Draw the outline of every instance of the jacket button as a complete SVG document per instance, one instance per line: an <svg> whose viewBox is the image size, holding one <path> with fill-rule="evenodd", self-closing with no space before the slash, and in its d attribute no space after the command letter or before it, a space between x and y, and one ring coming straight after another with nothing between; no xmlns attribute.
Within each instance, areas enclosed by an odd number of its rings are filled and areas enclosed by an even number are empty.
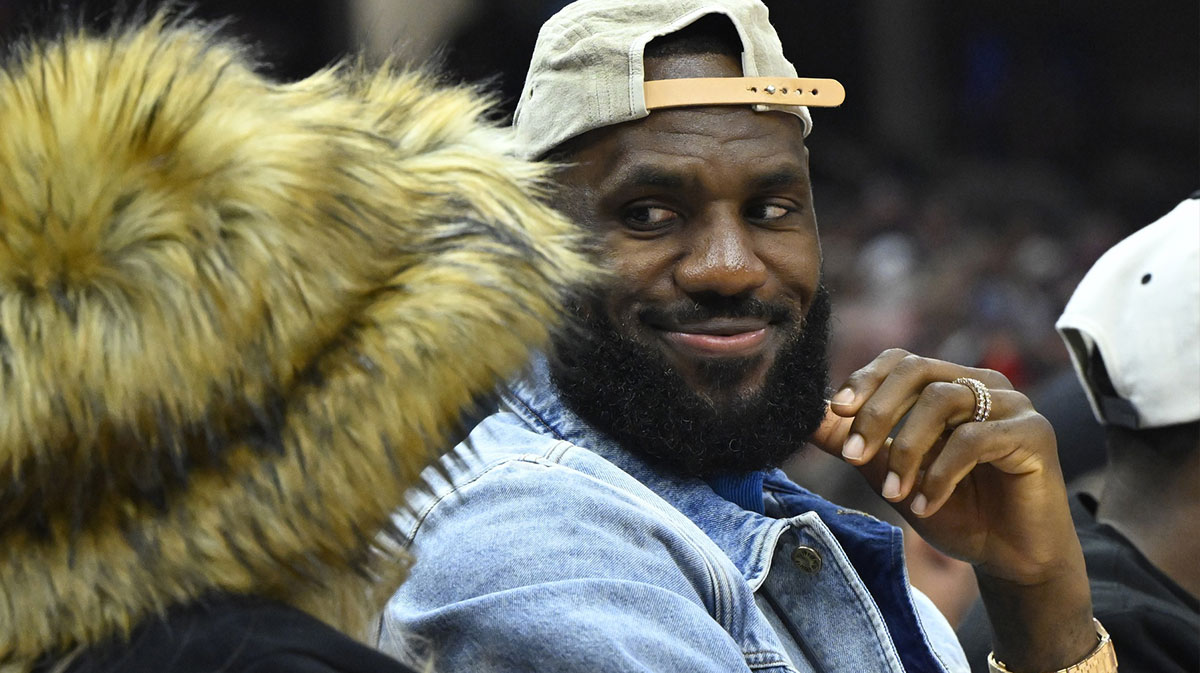
<svg viewBox="0 0 1200 673"><path fill-rule="evenodd" d="M795 566L802 571L811 574L817 573L822 568L822 557L818 551L808 546L800 546L792 551L791 558Z"/></svg>

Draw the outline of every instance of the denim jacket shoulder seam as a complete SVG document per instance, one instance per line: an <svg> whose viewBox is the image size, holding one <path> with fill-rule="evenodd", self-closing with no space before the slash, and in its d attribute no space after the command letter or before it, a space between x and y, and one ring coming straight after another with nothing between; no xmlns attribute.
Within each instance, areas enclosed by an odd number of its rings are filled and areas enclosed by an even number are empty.
<svg viewBox="0 0 1200 673"><path fill-rule="evenodd" d="M518 463L528 463L547 466L537 460L530 460L531 457L542 458L539 454L509 455L490 464L489 464L465 481L452 483L450 488L435 496L420 513L405 535L405 547L411 547L416 536L425 521L444 500L468 486L475 483L493 471L509 464Z"/></svg>
<svg viewBox="0 0 1200 673"><path fill-rule="evenodd" d="M708 591L711 601L713 618L728 632L732 624L729 615L733 601L730 594L735 578L729 577L706 549L682 523L669 516L658 518L658 523L669 530L695 552L703 564L708 578ZM573 449L589 450L562 438L541 455L555 465L574 470L570 465L565 465L560 461ZM595 480L606 488L618 490L630 499L656 507L653 503L645 501L643 496L618 485L585 473L586 478ZM669 504L664 502L666 511L675 513L696 527L696 524ZM697 529L704 540L708 539L703 530ZM662 497L647 488L653 497ZM738 573L736 580L744 579ZM613 468L620 471L614 464Z"/></svg>
<svg viewBox="0 0 1200 673"><path fill-rule="evenodd" d="M540 458L556 465L562 465L562 461L569 451L576 446L568 441L563 439L559 439L551 444L548 448L538 454ZM565 465L563 467L571 467Z"/></svg>
<svg viewBox="0 0 1200 673"><path fill-rule="evenodd" d="M517 414L527 421L531 420L558 440L564 440L563 436L552 426L542 416L539 412L534 409L518 396L510 391L506 391L502 397L511 405L519 405L520 409L513 409Z"/></svg>
<svg viewBox="0 0 1200 673"><path fill-rule="evenodd" d="M550 468L567 469L608 488L618 490L633 500L642 501L640 496L623 488L586 474L560 462L563 455L576 445L564 440L559 440L543 453L529 453L507 456L488 465L465 481L453 483L451 487L438 495L422 510L405 535L405 547L411 547L423 524L439 505L452 495L477 482L496 470L511 464L524 463ZM672 532L697 555L704 567L708 580L707 592L711 601L713 618L728 633L732 625L728 614L732 607L732 596L728 596L734 580L726 575L702 544L694 538L692 533L671 518L659 519L660 524ZM742 579L739 573L737 579Z"/></svg>

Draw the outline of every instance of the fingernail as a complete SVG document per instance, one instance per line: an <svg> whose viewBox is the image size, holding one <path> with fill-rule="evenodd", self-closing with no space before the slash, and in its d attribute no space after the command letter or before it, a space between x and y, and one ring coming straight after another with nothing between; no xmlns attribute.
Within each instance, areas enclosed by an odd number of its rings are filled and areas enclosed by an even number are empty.
<svg viewBox="0 0 1200 673"><path fill-rule="evenodd" d="M900 490L900 477L894 472L888 472L885 479L882 490L883 497L887 499L892 499L898 497Z"/></svg>
<svg viewBox="0 0 1200 673"><path fill-rule="evenodd" d="M844 388L839 391L831 398L830 403L838 405L847 405L853 403L855 396L853 390L849 388Z"/></svg>
<svg viewBox="0 0 1200 673"><path fill-rule="evenodd" d="M843 447L843 457L850 460L858 460L863 457L865 450L865 440L860 434L856 433L850 435Z"/></svg>
<svg viewBox="0 0 1200 673"><path fill-rule="evenodd" d="M914 498L911 504L911 509L913 513L919 516L924 515L928 505L927 498L922 494L917 494Z"/></svg>

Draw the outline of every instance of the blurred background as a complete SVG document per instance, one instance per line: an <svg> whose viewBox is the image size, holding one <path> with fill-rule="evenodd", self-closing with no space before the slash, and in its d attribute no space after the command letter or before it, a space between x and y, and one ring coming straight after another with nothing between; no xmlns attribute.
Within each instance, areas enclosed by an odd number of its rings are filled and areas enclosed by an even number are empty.
<svg viewBox="0 0 1200 673"><path fill-rule="evenodd" d="M816 129L809 142L828 281L835 299L833 384L889 346L900 346L919 353L1001 370L1056 424L1067 477L1074 480L1103 458L1102 439L1052 325L1081 275L1108 246L1169 210L1200 185L1200 4L1193 0L1145 0L1135 3L1104 0L840 0L766 0L787 51L802 76L839 78L849 92L842 108L814 110ZM203 0L189 4L201 19L230 18L225 31L256 45L265 71L281 79L298 79L353 52L435 66L453 80L489 81L511 112L539 26L564 0ZM111 3L52 0L0 0L0 40L9 45L16 35L52 30L67 15L100 25L122 11ZM787 468L799 481L829 496L895 520L839 461L803 453Z"/></svg>

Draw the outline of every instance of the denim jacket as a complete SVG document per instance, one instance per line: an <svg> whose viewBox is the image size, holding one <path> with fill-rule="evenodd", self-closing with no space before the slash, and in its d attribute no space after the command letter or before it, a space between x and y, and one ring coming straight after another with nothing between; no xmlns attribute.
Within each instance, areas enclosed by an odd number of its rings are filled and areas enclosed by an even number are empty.
<svg viewBox="0 0 1200 673"><path fill-rule="evenodd" d="M904 568L900 530L867 515L839 507L797 486L776 470L764 476L766 515L744 509L717 494L706 482L658 471L583 422L563 405L542 361L537 361L530 376L504 391L500 410L487 418L429 474L429 485L395 521L409 541L417 559L408 580L388 604L380 627L380 648L417 665L430 656L435 670L444 672L543 671L724 673L731 671L789 672L968 671L952 630L928 599L910 589Z"/></svg>

